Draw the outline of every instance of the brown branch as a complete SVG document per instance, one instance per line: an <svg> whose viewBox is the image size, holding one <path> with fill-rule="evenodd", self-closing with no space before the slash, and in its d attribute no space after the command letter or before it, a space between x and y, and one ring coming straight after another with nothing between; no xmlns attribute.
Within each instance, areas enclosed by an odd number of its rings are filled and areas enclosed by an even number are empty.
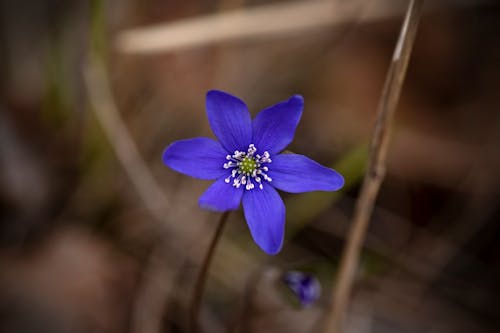
<svg viewBox="0 0 500 333"><path fill-rule="evenodd" d="M91 106L101 127L118 159L147 211L153 219L161 223L157 225L158 233L174 234L174 224L169 223L167 219L169 206L167 195L156 181L147 164L142 157L134 140L129 132L112 95L107 70L97 57L92 60L84 70L85 82ZM177 257L168 255L169 249L165 243L173 247L172 240L168 240L162 235L152 252L146 265L143 280L138 287L138 293L130 318L131 332L152 333L158 332L161 326L162 314L165 310L165 300L171 290L173 277L170 271L176 271L175 267L180 267L180 261ZM164 265L166 261L169 265L168 270ZM161 279L161 284L157 282Z"/></svg>
<svg viewBox="0 0 500 333"><path fill-rule="evenodd" d="M190 308L190 332L195 333L200 332L200 327L198 318L200 310L201 300L203 296L204 288L208 274L208 270L210 266L216 246L221 236L228 217L230 212L226 212L221 215L214 235L205 256L199 273L197 279L195 286L192 300Z"/></svg>
<svg viewBox="0 0 500 333"><path fill-rule="evenodd" d="M84 72L85 82L89 97L90 102L97 118L117 157L144 204L153 217L160 221L164 221L168 211L169 205L169 201L166 194L157 183L140 153L135 142L129 132L124 121L120 115L112 94L108 76L103 64L96 60L88 65ZM170 226L164 222L165 227Z"/></svg>
<svg viewBox="0 0 500 333"><path fill-rule="evenodd" d="M324 332L341 332L342 330L361 250L371 215L380 187L385 175L387 154L391 131L391 124L399 99L408 64L422 11L423 0L411 0L409 4L396 46L378 107L377 119L373 136L369 162L365 177L355 209L352 224L341 259L340 268L335 287L332 294L333 302L332 307L325 318Z"/></svg>
<svg viewBox="0 0 500 333"><path fill-rule="evenodd" d="M311 1L296 1L259 6L254 8L246 8L221 12L214 15L205 15L152 26L130 29L120 33L117 38L116 43L117 49L122 52L137 54L150 54L160 52L175 51L220 42L253 38L266 38L309 31L347 23L357 18L359 13L358 7L366 2L358 0L344 1L313 0ZM373 21L396 15L400 13L402 6L396 5L393 0L378 1L378 5L365 12L362 19L366 21Z"/></svg>

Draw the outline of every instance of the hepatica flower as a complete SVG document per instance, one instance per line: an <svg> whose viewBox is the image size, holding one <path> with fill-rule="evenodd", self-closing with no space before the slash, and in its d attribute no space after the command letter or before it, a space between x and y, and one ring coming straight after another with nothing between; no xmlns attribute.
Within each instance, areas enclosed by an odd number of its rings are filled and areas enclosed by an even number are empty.
<svg viewBox="0 0 500 333"><path fill-rule="evenodd" d="M303 98L298 95L263 110L252 120L247 107L240 99L225 92L213 90L206 94L206 108L210 126L218 141L208 138L198 138L176 141L166 148L163 154L163 162L175 171L197 178L216 181L199 197L199 205L203 208L220 212L237 209L242 203L246 220L254 241L268 254L275 254L279 252L283 244L285 219L285 206L276 189L292 193L315 191L332 191L340 189L344 182L343 177L335 171L325 167L302 155L294 154L280 154L292 140L303 110Z"/></svg>

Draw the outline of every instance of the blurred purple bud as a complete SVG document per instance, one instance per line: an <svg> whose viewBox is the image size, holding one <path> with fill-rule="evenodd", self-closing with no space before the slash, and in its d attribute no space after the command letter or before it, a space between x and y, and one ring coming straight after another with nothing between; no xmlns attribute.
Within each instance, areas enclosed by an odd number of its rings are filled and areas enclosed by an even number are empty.
<svg viewBox="0 0 500 333"><path fill-rule="evenodd" d="M292 291L296 295L302 306L308 306L312 304L320 297L321 291L321 287L319 281L313 276L309 274L297 271L288 271L283 276L283 281Z"/></svg>

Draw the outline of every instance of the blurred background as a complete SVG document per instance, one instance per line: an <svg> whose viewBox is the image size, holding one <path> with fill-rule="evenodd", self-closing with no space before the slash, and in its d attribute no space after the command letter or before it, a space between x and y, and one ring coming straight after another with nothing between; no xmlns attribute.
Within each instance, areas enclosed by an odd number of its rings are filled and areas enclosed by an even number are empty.
<svg viewBox="0 0 500 333"><path fill-rule="evenodd" d="M202 308L202 323L206 332L318 332L318 321L330 302L330 293L365 167L377 105L407 1L276 1L50 0L0 0L0 284L0 332L186 332L188 307L194 280L220 215L198 209L197 200L209 183L180 175L161 164L162 151L171 141L198 136L212 136L205 114L205 91L221 88L244 99L253 114L298 92L305 97L305 111L290 149L337 169L347 180L342 192L283 195L287 208L286 242L280 255L268 257L253 243L240 210L231 214L212 265ZM361 259L345 332L500 332L500 96L500 7L496 1L456 1L427 1L396 116L387 175L380 192ZM279 280L282 273L291 269L313 273L321 281L323 294L316 304L303 309Z"/></svg>

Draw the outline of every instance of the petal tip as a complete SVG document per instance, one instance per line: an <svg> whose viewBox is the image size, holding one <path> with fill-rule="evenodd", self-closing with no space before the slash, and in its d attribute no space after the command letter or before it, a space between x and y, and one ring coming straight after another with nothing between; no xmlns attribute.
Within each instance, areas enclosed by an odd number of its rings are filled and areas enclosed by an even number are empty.
<svg viewBox="0 0 500 333"><path fill-rule="evenodd" d="M214 98L221 99L230 99L237 100L242 103L245 104L240 98L236 97L236 96L224 91L215 89L213 89L208 91L207 90L206 96L207 100Z"/></svg>
<svg viewBox="0 0 500 333"><path fill-rule="evenodd" d="M170 149L175 143L176 142L172 143L165 148L162 153L162 160L165 165L170 167L169 163L170 153Z"/></svg>
<svg viewBox="0 0 500 333"><path fill-rule="evenodd" d="M206 96L207 98L211 96L220 95L227 95L227 93L223 91L214 89L210 89L212 90L207 91Z"/></svg>
<svg viewBox="0 0 500 333"><path fill-rule="evenodd" d="M261 239L260 240L255 238L254 239L255 242L261 250L265 252L266 254L274 256L278 254L282 249L283 245L284 237L282 237L278 240L274 239L273 240L269 239L265 240ZM252 235L253 237L253 232Z"/></svg>
<svg viewBox="0 0 500 333"><path fill-rule="evenodd" d="M332 169L335 173L335 179L332 186L334 191L340 190L344 185L345 184L345 180L343 176L339 173L336 171Z"/></svg>
<svg viewBox="0 0 500 333"><path fill-rule="evenodd" d="M303 96L296 94L294 95L288 99L287 103L289 107L291 107L295 109L301 114L303 110L304 104L304 100Z"/></svg>
<svg viewBox="0 0 500 333"><path fill-rule="evenodd" d="M294 94L289 100L291 102L297 103L298 104L302 104L302 105L304 104L304 100L303 96L298 94Z"/></svg>
<svg viewBox="0 0 500 333"><path fill-rule="evenodd" d="M282 243L278 246L270 247L266 248L262 247L261 248L266 254L274 256L278 254L281 250L283 246L283 242L280 242Z"/></svg>

